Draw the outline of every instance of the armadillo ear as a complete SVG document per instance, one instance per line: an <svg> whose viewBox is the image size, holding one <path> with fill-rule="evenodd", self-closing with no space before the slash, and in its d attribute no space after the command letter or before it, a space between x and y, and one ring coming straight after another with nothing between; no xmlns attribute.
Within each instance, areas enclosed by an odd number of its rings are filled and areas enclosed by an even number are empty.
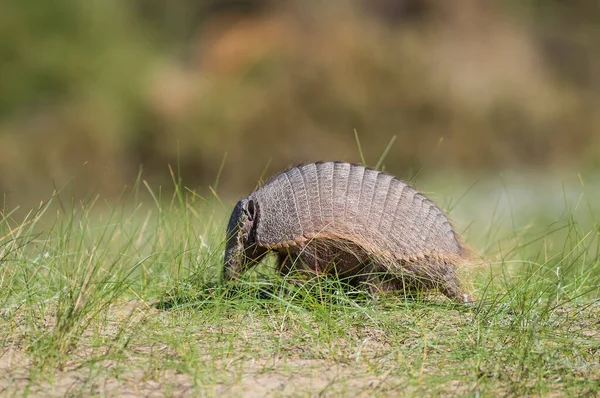
<svg viewBox="0 0 600 398"><path fill-rule="evenodd" d="M249 199L247 203L247 213L250 221L252 221L255 219L256 215L256 207L254 201L251 199Z"/></svg>

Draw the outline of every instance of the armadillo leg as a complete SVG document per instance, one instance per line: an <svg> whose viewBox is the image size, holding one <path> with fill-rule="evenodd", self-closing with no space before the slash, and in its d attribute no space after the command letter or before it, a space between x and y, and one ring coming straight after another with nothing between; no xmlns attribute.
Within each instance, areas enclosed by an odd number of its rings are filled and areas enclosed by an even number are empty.
<svg viewBox="0 0 600 398"><path fill-rule="evenodd" d="M413 296L417 291L426 289L428 287L422 281L413 274L405 270L400 272L400 274L396 273L393 274L389 272L387 267L375 264L368 269L371 273L365 273L365 278L360 282L368 287L369 292L373 294L389 292L397 293L406 296Z"/></svg>
<svg viewBox="0 0 600 398"><path fill-rule="evenodd" d="M467 303L475 301L475 298L470 294L462 287L458 278L453 268L450 275L445 275L444 280L439 284L438 288L440 292L449 298L457 302Z"/></svg>
<svg viewBox="0 0 600 398"><path fill-rule="evenodd" d="M309 245L297 251L290 251L280 252L278 256L278 270L283 276L287 276L293 273L306 273L312 275L332 275L348 282L351 279L359 272L363 265L359 259L351 253L339 252L322 248L318 249Z"/></svg>
<svg viewBox="0 0 600 398"><path fill-rule="evenodd" d="M394 282L384 270L383 268L379 267L371 261L368 261L363 264L362 270L354 275L353 282L352 284L358 287L365 287L369 293L374 294L393 291L397 290Z"/></svg>
<svg viewBox="0 0 600 398"><path fill-rule="evenodd" d="M474 297L470 294L462 287L459 279L456 273L456 268L454 264L443 262L430 264L433 266L422 268L431 270L431 275L428 275L431 283L428 284L430 288L436 288L443 294L449 298L457 302L470 302L474 301Z"/></svg>
<svg viewBox="0 0 600 398"><path fill-rule="evenodd" d="M398 285L395 280L382 278L379 276L371 276L370 278L360 281L359 284L366 287L368 292L372 294L377 294L391 292L396 292L402 289L398 289Z"/></svg>

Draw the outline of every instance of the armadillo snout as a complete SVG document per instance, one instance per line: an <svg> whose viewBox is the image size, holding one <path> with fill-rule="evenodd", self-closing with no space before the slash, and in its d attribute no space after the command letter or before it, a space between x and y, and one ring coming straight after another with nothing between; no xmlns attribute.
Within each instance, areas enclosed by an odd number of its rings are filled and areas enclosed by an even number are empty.
<svg viewBox="0 0 600 398"><path fill-rule="evenodd" d="M221 279L223 282L227 282L231 280L238 279L239 275L238 269L239 265L239 261L236 259L230 259L228 262L226 259L225 265L222 271Z"/></svg>

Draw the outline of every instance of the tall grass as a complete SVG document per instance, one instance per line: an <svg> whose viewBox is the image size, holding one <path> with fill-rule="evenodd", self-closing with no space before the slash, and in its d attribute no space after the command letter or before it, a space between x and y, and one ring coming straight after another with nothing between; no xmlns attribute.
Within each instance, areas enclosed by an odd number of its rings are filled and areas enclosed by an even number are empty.
<svg viewBox="0 0 600 398"><path fill-rule="evenodd" d="M279 395L349 394L378 395L548 394L559 391L568 395L598 394L600 373L600 287L599 232L590 197L590 208L566 205L562 215L519 214L517 206L510 207L513 217L492 207L487 220L474 220L464 235L474 246L486 247L478 272L467 276L474 284L479 301L472 306L458 305L438 295L374 297L347 289L339 280L316 279L304 285L292 284L274 274L268 261L228 290L216 283L221 267L225 222L230 208L215 198L205 198L185 188L177 177L169 190L154 188L140 178L134 189L116 204L105 203L97 195L81 202L67 202L58 193L18 221L12 209L3 209L0 218L0 371L0 392L39 394L48 391L78 395L157 391L176 395L185 393L245 395L249 393ZM481 197L476 187L455 207L470 210Z"/></svg>

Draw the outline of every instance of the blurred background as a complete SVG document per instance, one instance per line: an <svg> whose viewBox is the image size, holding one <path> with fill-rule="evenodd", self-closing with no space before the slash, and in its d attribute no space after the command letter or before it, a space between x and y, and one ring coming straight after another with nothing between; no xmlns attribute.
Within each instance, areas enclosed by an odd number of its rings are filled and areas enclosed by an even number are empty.
<svg viewBox="0 0 600 398"><path fill-rule="evenodd" d="M141 168L149 184L170 184L169 165L180 172L186 186L203 191L215 181L222 164L218 192L230 198L252 189L266 169L266 177L294 163L326 159L361 161L354 131L358 133L366 161L373 167L394 135L398 137L385 160L386 170L407 179L422 169L432 175L452 173L470 178L504 171L552 174L566 170L585 173L600 169L600 4L593 0L463 0L454 2L437 0L291 0L287 1L265 0L7 0L0 2L0 190L6 202L15 204L47 198L53 189L71 182L77 196L97 192L111 199L134 182Z"/></svg>

